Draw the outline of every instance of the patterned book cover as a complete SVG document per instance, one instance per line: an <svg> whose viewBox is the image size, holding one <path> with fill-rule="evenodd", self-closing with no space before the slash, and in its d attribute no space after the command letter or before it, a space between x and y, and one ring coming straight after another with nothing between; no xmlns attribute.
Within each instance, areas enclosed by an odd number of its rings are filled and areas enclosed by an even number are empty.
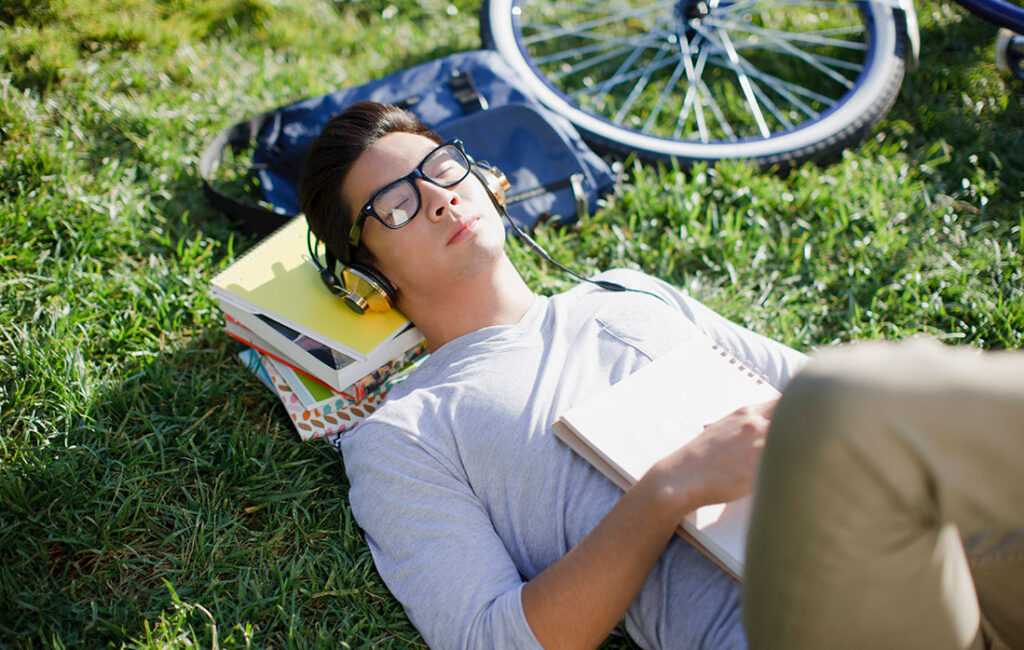
<svg viewBox="0 0 1024 650"><path fill-rule="evenodd" d="M420 345L353 384L345 390L314 402L307 401L312 397L308 386L298 386L301 380L296 373L285 365L251 348L244 349L243 363L270 387L282 402L298 434L303 441L324 438L336 446L342 434L352 429L377 409L392 387L407 377L427 356L426 345Z"/></svg>

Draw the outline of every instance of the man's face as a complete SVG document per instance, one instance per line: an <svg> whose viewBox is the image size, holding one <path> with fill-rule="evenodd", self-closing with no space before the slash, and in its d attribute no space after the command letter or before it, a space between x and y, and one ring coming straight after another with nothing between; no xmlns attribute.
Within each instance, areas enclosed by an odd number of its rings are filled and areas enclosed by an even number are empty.
<svg viewBox="0 0 1024 650"><path fill-rule="evenodd" d="M374 266L396 286L401 294L458 290L458 281L480 274L504 254L505 231L497 211L479 180L472 174L450 188L442 188L423 179L415 180L421 199L419 210L410 222L398 229L389 229L373 218L366 219L360 242L374 257ZM348 206L363 206L381 188L413 171L437 145L426 137L407 133L391 133L381 138L359 156L342 185L342 196Z"/></svg>

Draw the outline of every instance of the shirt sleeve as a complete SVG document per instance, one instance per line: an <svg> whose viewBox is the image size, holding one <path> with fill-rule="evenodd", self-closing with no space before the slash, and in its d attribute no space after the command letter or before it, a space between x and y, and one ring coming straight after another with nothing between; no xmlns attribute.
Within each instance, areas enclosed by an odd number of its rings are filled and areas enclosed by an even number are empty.
<svg viewBox="0 0 1024 650"><path fill-rule="evenodd" d="M408 434L377 423L367 422L342 441L342 451L351 486L350 499L355 517L364 531L378 570L389 589L402 604L414 625L432 648L492 648L496 647L541 648L523 613L521 598L523 581L483 507L456 465Z"/></svg>
<svg viewBox="0 0 1024 650"><path fill-rule="evenodd" d="M781 390L809 358L805 354L735 323L720 315L683 291L660 279L634 271L617 270L603 275L608 275L625 286L650 292L659 296L694 322L700 331L750 368L757 369L776 388Z"/></svg>

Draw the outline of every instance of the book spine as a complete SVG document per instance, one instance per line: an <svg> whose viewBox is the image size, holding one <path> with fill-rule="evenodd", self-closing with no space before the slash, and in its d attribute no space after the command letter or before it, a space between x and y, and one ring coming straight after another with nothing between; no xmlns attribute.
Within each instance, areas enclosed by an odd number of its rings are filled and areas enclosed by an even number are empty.
<svg viewBox="0 0 1024 650"><path fill-rule="evenodd" d="M271 351L272 346L266 345L240 324L235 323L235 327L226 327L225 331L229 336L279 363L327 388L336 395L354 401L359 401L372 392L395 372L425 351L425 345L417 346L400 357L395 358L343 387L339 387L332 382L323 380L318 376L309 372L302 365L288 358L279 351ZM307 404L315 408L321 402ZM326 403L334 397L320 401Z"/></svg>
<svg viewBox="0 0 1024 650"><path fill-rule="evenodd" d="M289 367L296 372L300 373L332 391L336 393L340 393L340 391L322 378L308 371L299 364L292 360L287 359L284 355L279 352L274 352L269 349L271 346L265 345L254 337L248 336L239 332L226 328L225 332L232 338L255 350L261 354Z"/></svg>
<svg viewBox="0 0 1024 650"><path fill-rule="evenodd" d="M395 336L374 353L362 360L355 360L331 349L323 348L321 354L333 356L341 366L332 367L303 346L254 316L235 313L232 309L222 310L226 322L234 324L236 331L239 327L257 344L262 343L275 358L284 357L290 367L301 369L304 375L313 377L336 392L341 391L381 367L403 357L408 351L422 345L423 336L413 327ZM233 328L228 327L229 334Z"/></svg>
<svg viewBox="0 0 1024 650"><path fill-rule="evenodd" d="M280 349L293 349L297 357L310 357L310 363L318 364L331 371L336 371L361 359L347 355L342 351L322 344L288 327L279 321L268 316L254 314L225 303L220 304L222 312L227 317L257 334L265 340L276 345ZM332 356L338 364L333 367L318 359L309 345Z"/></svg>

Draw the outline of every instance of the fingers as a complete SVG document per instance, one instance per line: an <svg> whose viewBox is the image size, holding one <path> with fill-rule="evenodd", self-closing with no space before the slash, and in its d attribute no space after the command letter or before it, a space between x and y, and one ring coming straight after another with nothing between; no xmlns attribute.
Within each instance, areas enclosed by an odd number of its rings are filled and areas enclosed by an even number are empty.
<svg viewBox="0 0 1024 650"><path fill-rule="evenodd" d="M721 419L726 420L730 418L739 418L743 420L751 419L756 422L762 420L766 429L771 419L778 401L778 398L761 403L743 406ZM712 422L704 425L704 430L716 423Z"/></svg>
<svg viewBox="0 0 1024 650"><path fill-rule="evenodd" d="M745 406L737 410L738 413L745 413L751 415L759 415L764 418L770 420L773 414L778 401L778 398L756 404Z"/></svg>
<svg viewBox="0 0 1024 650"><path fill-rule="evenodd" d="M737 436L747 442L751 447L759 453L765 446L766 438L771 421L771 417L774 411L776 400L741 407L722 420L722 422L731 421Z"/></svg>

